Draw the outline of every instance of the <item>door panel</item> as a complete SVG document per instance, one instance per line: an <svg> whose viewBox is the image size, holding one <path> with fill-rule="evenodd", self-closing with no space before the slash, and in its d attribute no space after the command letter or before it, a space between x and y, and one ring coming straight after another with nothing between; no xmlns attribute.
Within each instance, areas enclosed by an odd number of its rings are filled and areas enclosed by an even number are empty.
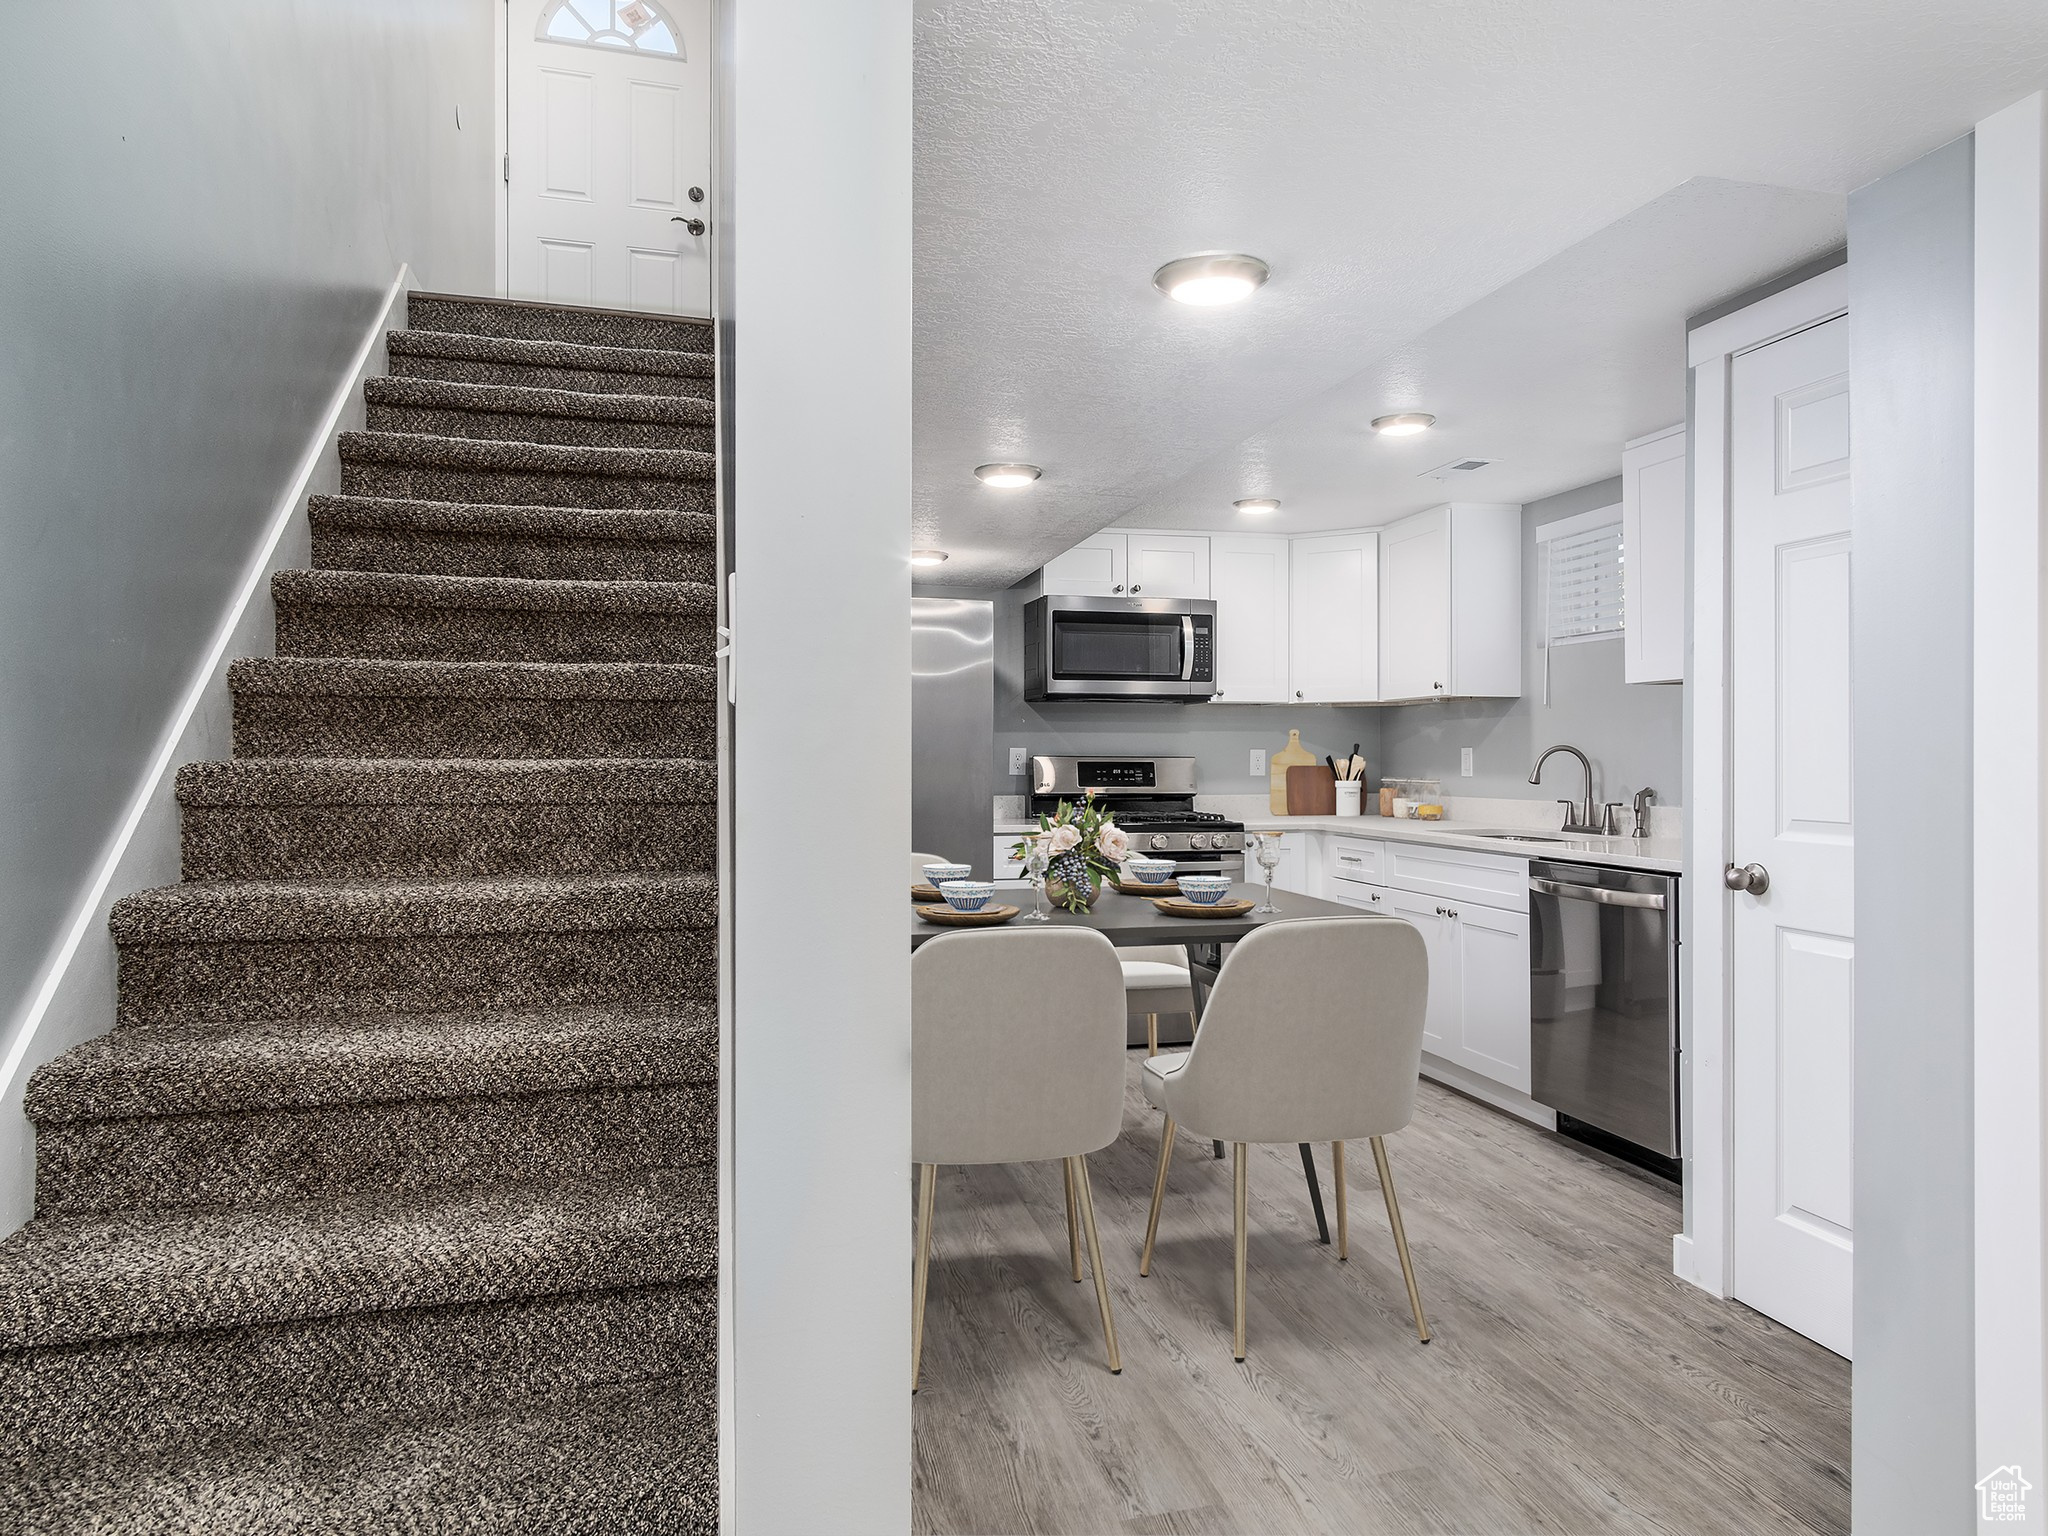
<svg viewBox="0 0 2048 1536"><path fill-rule="evenodd" d="M1281 537L1220 536L1211 540L1210 593L1218 605L1216 651L1217 703L1284 702L1289 694L1289 542Z"/></svg>
<svg viewBox="0 0 2048 1536"><path fill-rule="evenodd" d="M1456 908L1462 1038L1462 1065L1526 1094L1531 1086L1530 920L1527 909L1505 910L1466 904Z"/></svg>
<svg viewBox="0 0 2048 1536"><path fill-rule="evenodd" d="M1388 699L1435 697L1450 686L1451 594L1451 531L1449 510L1440 509L1404 520L1383 533L1384 568L1381 583L1381 697Z"/></svg>
<svg viewBox="0 0 2048 1536"><path fill-rule="evenodd" d="M698 315L709 314L709 233L691 236L683 219L707 217L709 205L689 202L690 187L709 188L709 0L660 0L674 25L679 54L645 51L614 35L615 46L590 46L585 16L639 10L584 3L565 13L543 0L516 0L508 12L506 139L508 291L514 297ZM558 28L554 36L536 37L544 15ZM669 40L668 30L657 22L647 35Z"/></svg>
<svg viewBox="0 0 2048 1536"><path fill-rule="evenodd" d="M1043 591L1048 595L1069 596L1120 596L1124 590L1126 559L1126 543L1123 535L1098 535L1057 557L1042 568Z"/></svg>
<svg viewBox="0 0 2048 1536"><path fill-rule="evenodd" d="M1206 599L1210 597L1210 542L1206 537L1133 533L1126 536L1127 553L1126 568L1132 595Z"/></svg>
<svg viewBox="0 0 2048 1536"><path fill-rule="evenodd" d="M1453 923L1440 900L1394 888L1385 888L1386 903L1397 916L1411 922L1423 936L1428 962L1429 988L1423 1035L1423 1049L1447 1061L1462 1062L1458 1023L1460 1011L1460 969ZM1525 946L1521 962L1522 985L1526 994L1527 959Z"/></svg>
<svg viewBox="0 0 2048 1536"><path fill-rule="evenodd" d="M1764 865L1771 883L1763 894L1729 893L1734 1094L1734 1292L1740 1299L1845 1356L1851 1349L1854 808L1851 787L1850 513L1847 320L1839 318L1736 358L1731 371L1729 776L1731 849L1734 863Z"/></svg>
<svg viewBox="0 0 2048 1536"><path fill-rule="evenodd" d="M1379 603L1378 534L1346 534L1326 537L1297 538L1292 541L1291 574L1292 641L1290 663L1293 699L1304 702L1370 702L1379 699L1378 607Z"/></svg>

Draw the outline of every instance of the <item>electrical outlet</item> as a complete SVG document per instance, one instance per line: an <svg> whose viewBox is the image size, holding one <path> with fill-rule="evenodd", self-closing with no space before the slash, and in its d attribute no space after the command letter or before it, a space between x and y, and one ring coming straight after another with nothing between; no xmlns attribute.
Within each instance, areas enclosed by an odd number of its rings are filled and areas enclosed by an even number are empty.
<svg viewBox="0 0 2048 1536"><path fill-rule="evenodd" d="M1009 774L1014 775L1022 775L1028 771L1028 748L1013 745L1009 750Z"/></svg>
<svg viewBox="0 0 2048 1536"><path fill-rule="evenodd" d="M1460 773L1462 777L1472 777L1474 773L1474 749L1470 747L1462 747L1460 751Z"/></svg>
<svg viewBox="0 0 2048 1536"><path fill-rule="evenodd" d="M1264 749L1254 749L1249 752L1250 773L1253 778L1263 777L1268 774L1267 753Z"/></svg>

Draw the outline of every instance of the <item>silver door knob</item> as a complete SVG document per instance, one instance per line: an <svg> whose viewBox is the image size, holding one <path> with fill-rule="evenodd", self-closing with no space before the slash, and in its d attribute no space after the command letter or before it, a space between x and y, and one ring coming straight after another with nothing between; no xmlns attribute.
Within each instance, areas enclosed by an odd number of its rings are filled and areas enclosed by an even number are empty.
<svg viewBox="0 0 2048 1536"><path fill-rule="evenodd" d="M1302 699L1304 696L1304 690L1296 690L1294 696L1298 699Z"/></svg>
<svg viewBox="0 0 2048 1536"><path fill-rule="evenodd" d="M1752 863L1745 866L1728 865L1724 874L1724 883L1729 890L1761 896L1770 888L1770 877L1768 872L1761 864Z"/></svg>
<svg viewBox="0 0 2048 1536"><path fill-rule="evenodd" d="M672 217L671 222L682 222L689 234L693 236L703 236L706 226L704 220L679 215Z"/></svg>

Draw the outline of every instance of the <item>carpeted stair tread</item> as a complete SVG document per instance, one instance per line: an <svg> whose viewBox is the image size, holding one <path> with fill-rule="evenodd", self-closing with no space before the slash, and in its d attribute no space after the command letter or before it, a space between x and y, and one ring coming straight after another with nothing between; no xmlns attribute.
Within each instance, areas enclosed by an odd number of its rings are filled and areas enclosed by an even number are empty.
<svg viewBox="0 0 2048 1536"><path fill-rule="evenodd" d="M272 574L272 599L280 604L363 607L514 610L537 613L656 614L707 617L716 612L716 590L707 584L685 582L589 581L328 570L286 569Z"/></svg>
<svg viewBox="0 0 2048 1536"><path fill-rule="evenodd" d="M561 306L532 301L414 291L407 299L407 325L417 330L575 343L619 348L710 352L712 345L712 324L708 319L691 316L667 316L645 311Z"/></svg>
<svg viewBox="0 0 2048 1536"><path fill-rule="evenodd" d="M574 1091L714 1081L717 1069L716 1005L682 1002L661 1010L585 1007L505 1012L382 1015L181 1026L130 1026L102 1035L38 1068L26 1088L25 1114L38 1124L139 1117Z"/></svg>
<svg viewBox="0 0 2048 1536"><path fill-rule="evenodd" d="M366 405L527 416L555 416L605 422L629 422L673 426L712 426L715 421L715 405L709 400L685 396L601 394L557 388L481 384L398 376L384 376L365 380L364 394Z"/></svg>
<svg viewBox="0 0 2048 1536"><path fill-rule="evenodd" d="M133 893L115 902L109 914L109 928L117 944L241 944L332 939L394 939L514 933L570 933L611 930L672 930L710 927L716 922L717 879L707 873L685 873L456 879L190 882Z"/></svg>
<svg viewBox="0 0 2048 1536"><path fill-rule="evenodd" d="M692 449L621 448L549 444L404 433L362 431L341 433L337 447L342 464L381 464L436 471L707 481L715 475L715 455Z"/></svg>
<svg viewBox="0 0 2048 1536"><path fill-rule="evenodd" d="M711 804L717 799L716 765L698 759L302 759L254 758L188 763L179 768L176 784L179 803L186 807L240 807L582 804Z"/></svg>
<svg viewBox="0 0 2048 1536"><path fill-rule="evenodd" d="M676 378L712 378L716 364L710 352L625 348L421 330L390 331L387 336L387 356L442 359L451 361L501 364L533 369Z"/></svg>
<svg viewBox="0 0 2048 1536"><path fill-rule="evenodd" d="M718 1529L717 1432L714 1396L699 1375L626 1383L567 1396L476 1406L461 1417L431 1421L342 1419L285 1442L127 1460L33 1465L0 1496L0 1523L27 1536L153 1536L174 1531L229 1536L580 1536L616 1530L659 1536L710 1536Z"/></svg>
<svg viewBox="0 0 2048 1536"><path fill-rule="evenodd" d="M385 1191L242 1209L135 1213L36 1220L0 1243L0 1349L395 1309L707 1279L716 1269L716 1169L699 1166L636 1170L607 1177L466 1186L430 1192Z"/></svg>
<svg viewBox="0 0 2048 1536"><path fill-rule="evenodd" d="M479 534L639 542L652 541L714 544L718 534L714 515L687 511L557 507L517 504L497 505L355 496L315 496L309 499L309 519L315 529L392 530L433 534Z"/></svg>
<svg viewBox="0 0 2048 1536"><path fill-rule="evenodd" d="M233 692L254 695L298 694L406 698L462 697L473 698L656 700L711 700L718 693L715 667L673 663L461 662L341 658L288 657L284 658L241 658L230 664L229 683Z"/></svg>

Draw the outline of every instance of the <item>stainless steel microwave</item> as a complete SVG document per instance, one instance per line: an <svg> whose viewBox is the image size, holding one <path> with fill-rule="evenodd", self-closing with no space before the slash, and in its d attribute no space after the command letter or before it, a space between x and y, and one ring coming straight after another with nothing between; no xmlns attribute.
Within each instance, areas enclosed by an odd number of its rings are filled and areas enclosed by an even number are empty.
<svg viewBox="0 0 2048 1536"><path fill-rule="evenodd" d="M1044 596L1025 607L1024 668L1027 701L1152 699L1170 702L1204 701L1215 693L1216 604L1212 600L1160 598Z"/></svg>

